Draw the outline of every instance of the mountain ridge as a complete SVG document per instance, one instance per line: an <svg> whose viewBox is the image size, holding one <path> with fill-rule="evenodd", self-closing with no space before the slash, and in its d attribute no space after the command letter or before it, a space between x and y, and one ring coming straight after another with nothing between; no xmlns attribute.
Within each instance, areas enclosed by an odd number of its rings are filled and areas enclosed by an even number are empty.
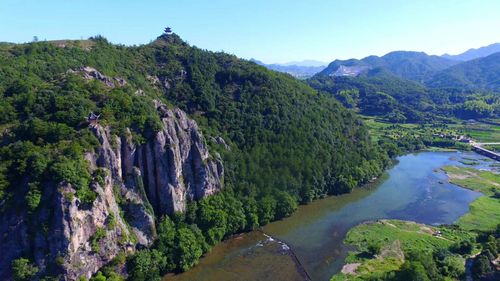
<svg viewBox="0 0 500 281"><path fill-rule="evenodd" d="M428 80L425 84L431 87L449 87L471 89L475 89L473 88L500 91L500 52L497 52L485 57L478 58L460 63L438 73Z"/></svg>
<svg viewBox="0 0 500 281"><path fill-rule="evenodd" d="M500 43L494 43L487 46L485 46L477 48L472 48L462 53L455 55L444 54L440 57L443 57L449 59L461 61L468 61L470 60L488 56L494 53L499 52L500 52Z"/></svg>
<svg viewBox="0 0 500 281"><path fill-rule="evenodd" d="M327 68L320 72L321 75L342 76L356 76L366 74L371 70L379 68L384 69L390 73L401 78L417 81L423 81L431 75L452 65L457 64L454 61L432 55L428 55L424 52L408 51L393 51L380 57L372 55L361 59L336 60L329 64Z"/></svg>

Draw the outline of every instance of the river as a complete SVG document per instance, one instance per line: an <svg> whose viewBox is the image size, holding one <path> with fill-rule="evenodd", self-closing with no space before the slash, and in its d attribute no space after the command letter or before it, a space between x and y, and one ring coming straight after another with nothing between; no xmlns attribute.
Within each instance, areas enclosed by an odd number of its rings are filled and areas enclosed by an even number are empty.
<svg viewBox="0 0 500 281"><path fill-rule="evenodd" d="M480 163L472 167L483 169L495 169L492 162L473 152L422 152L399 157L396 165L387 171L385 175L377 182L355 190L349 194L325 198L300 207L291 217L268 224L263 228L263 232L277 239L270 238L257 231L236 236L214 247L212 251L202 258L197 266L185 273L176 275L167 275L164 280L194 281L201 280L213 281L238 280L328 280L334 274L340 271L349 248L341 242L349 229L363 221L381 219L400 219L435 225L442 224L451 224L468 211L468 204L482 194L448 183L447 177L439 168L448 165L463 165L460 160L475 159Z"/></svg>

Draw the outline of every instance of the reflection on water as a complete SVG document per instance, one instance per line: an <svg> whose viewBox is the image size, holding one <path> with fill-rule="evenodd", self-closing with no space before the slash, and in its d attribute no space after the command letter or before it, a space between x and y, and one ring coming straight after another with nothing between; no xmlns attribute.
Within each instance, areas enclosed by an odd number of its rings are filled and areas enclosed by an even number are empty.
<svg viewBox="0 0 500 281"><path fill-rule="evenodd" d="M389 170L385 179L374 186L356 190L350 194L322 199L305 206L301 206L297 212L287 219L272 223L264 227L264 232L280 239L291 247L298 260L275 241L265 242L268 238L257 232L242 235L224 242L217 246L201 260L199 265L186 273L174 276L166 276L170 280L306 280L306 275L299 269L304 268L313 280L328 280L332 275L340 270L348 250L342 241L348 230L363 221L386 218L411 220L428 224L451 224L468 211L468 204L481 194L449 184L446 176L439 168L446 165L463 165L457 161L464 157L477 159L480 163L476 168L491 169L491 162L483 161L484 157L474 153L446 152L424 152L398 157L399 163Z"/></svg>

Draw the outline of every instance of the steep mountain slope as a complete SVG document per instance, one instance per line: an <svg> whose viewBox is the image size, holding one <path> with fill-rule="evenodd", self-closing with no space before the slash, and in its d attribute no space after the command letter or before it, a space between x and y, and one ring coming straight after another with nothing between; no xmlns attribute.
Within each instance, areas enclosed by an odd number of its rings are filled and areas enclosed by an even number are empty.
<svg viewBox="0 0 500 281"><path fill-rule="evenodd" d="M477 89L500 90L500 52L498 52L483 58L473 60L461 63L440 72L433 76L426 84L432 87L448 87L472 89L477 88Z"/></svg>
<svg viewBox="0 0 500 281"><path fill-rule="evenodd" d="M430 56L422 52L396 51L387 54L381 57L375 56L370 56L359 60L355 59L345 60L338 60L334 61L325 69L320 73L321 75L338 76L357 76L361 75L374 76L383 76L383 73L389 73L398 77L416 81L422 81L433 74L453 65L457 62L436 56Z"/></svg>
<svg viewBox="0 0 500 281"><path fill-rule="evenodd" d="M98 36L89 41L43 42L19 45L0 45L0 252L0 280L9 279L14 275L23 274L29 278L52 277L71 280L96 273L103 265L114 266L104 271L108 277L124 270L123 256L134 254L126 268L132 280L151 280L168 271L185 270L194 265L203 252L230 234L255 228L272 220L285 217L295 210L298 201L305 203L322 195L343 193L379 174L388 160L385 153L371 143L367 130L351 111L346 110L335 100L286 75L277 73L227 54L208 52L189 46L174 34L164 34L150 44L137 47L115 46Z"/></svg>
<svg viewBox="0 0 500 281"><path fill-rule="evenodd" d="M441 57L453 60L462 61L467 61L471 60L488 56L495 53L500 52L500 43L495 43L490 45L482 47L476 49L472 48L463 53L456 55L443 54Z"/></svg>

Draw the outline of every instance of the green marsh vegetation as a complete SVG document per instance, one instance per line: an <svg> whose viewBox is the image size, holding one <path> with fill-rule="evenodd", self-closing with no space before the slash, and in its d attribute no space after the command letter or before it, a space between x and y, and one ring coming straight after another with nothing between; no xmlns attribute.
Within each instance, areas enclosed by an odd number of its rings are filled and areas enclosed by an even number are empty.
<svg viewBox="0 0 500 281"><path fill-rule="evenodd" d="M437 280L446 276L457 279L463 277L465 271L464 266L465 259L459 254L451 251L454 245L474 240L476 235L456 228L444 227L433 227L412 222L395 220L380 220L375 222L369 222L356 226L349 231L345 239L345 243L356 246L358 251L350 253L346 260L352 270L333 276L332 280L414 280L418 276L427 276L422 280ZM420 268L426 268L423 272Z"/></svg>
<svg viewBox="0 0 500 281"><path fill-rule="evenodd" d="M479 230L486 231L494 229L500 221L500 175L487 171L481 171L473 168L467 167L448 166L443 168L449 177L451 182L464 188L466 188L480 192L484 194L484 196L480 197L471 203L469 213L460 218L457 223L461 228L469 230Z"/></svg>
<svg viewBox="0 0 500 281"><path fill-rule="evenodd" d="M351 229L343 242L347 244L356 246L357 250L349 253L343 272L333 276L331 280L462 280L465 276L465 262L467 258L473 259L472 273L473 279L490 278L496 273L492 261L497 258L500 242L500 175L487 171L482 171L469 167L446 166L442 168L450 178L450 182L463 187L485 194L471 203L469 212L460 218L455 225L435 227L406 221L390 220L383 220L361 224Z"/></svg>

